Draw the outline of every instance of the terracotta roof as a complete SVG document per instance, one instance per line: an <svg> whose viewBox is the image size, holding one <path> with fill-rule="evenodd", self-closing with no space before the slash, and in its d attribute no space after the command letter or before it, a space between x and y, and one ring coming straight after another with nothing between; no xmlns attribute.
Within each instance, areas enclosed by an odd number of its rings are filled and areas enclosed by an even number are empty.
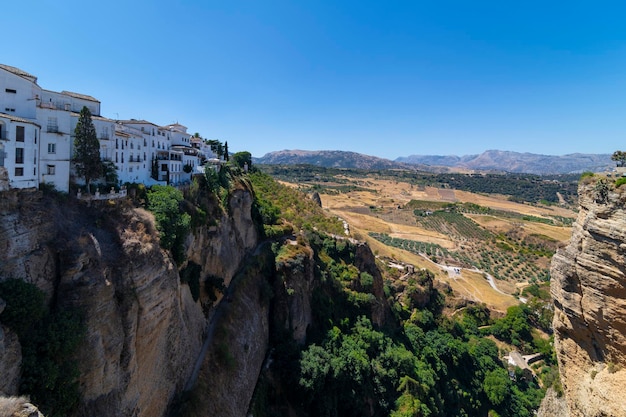
<svg viewBox="0 0 626 417"><path fill-rule="evenodd" d="M100 103L100 101L91 96L72 92L63 90L61 94L80 99L82 99L95 102Z"/></svg>
<svg viewBox="0 0 626 417"><path fill-rule="evenodd" d="M0 64L0 68L1 68L16 75L26 78L28 78L32 81L36 83L37 79L38 78L33 75L28 73L18 68L3 64Z"/></svg>
<svg viewBox="0 0 626 417"><path fill-rule="evenodd" d="M18 117L1 112L0 113L0 118L6 118L10 120L15 122L26 123L34 125L38 127L42 127L40 125L31 120Z"/></svg>

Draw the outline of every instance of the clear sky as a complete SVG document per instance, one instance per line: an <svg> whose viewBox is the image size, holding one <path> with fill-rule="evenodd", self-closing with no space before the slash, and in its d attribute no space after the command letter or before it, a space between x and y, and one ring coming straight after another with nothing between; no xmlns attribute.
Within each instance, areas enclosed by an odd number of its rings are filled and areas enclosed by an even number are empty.
<svg viewBox="0 0 626 417"><path fill-rule="evenodd" d="M255 156L282 149L347 150L393 159L412 154L466 155L494 149L559 155L569 153L611 153L626 146L626 6L623 2L583 1L372 1L177 0L167 1L20 0L2 3L2 44L0 62L20 68L37 76L40 87L57 91L68 90L94 96L102 102L102 115L115 119L142 118L163 125L177 121L205 137L229 142L230 151L248 150Z"/></svg>

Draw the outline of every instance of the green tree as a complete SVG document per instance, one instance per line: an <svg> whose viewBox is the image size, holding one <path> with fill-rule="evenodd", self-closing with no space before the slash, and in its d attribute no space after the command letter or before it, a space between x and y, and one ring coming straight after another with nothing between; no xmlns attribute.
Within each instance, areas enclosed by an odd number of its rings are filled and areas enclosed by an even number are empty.
<svg viewBox="0 0 626 417"><path fill-rule="evenodd" d="M224 157L225 161L229 161L229 156L228 145L227 140L224 145Z"/></svg>
<svg viewBox="0 0 626 417"><path fill-rule="evenodd" d="M618 167L622 167L626 165L626 152L620 151L621 150L616 150L611 157L611 158L614 162L615 160Z"/></svg>
<svg viewBox="0 0 626 417"><path fill-rule="evenodd" d="M233 155L232 158L233 162L238 166L242 168L243 168L246 163L248 164L248 168L251 168L252 164L252 156L250 152L246 151L241 151L243 152L238 152Z"/></svg>
<svg viewBox="0 0 626 417"><path fill-rule="evenodd" d="M148 202L148 208L155 216L157 227L160 233L161 246L166 249L172 249L175 259L178 261L182 255L183 243L190 226L191 216L180 209L184 198L182 192L174 187L168 186L154 185L147 194Z"/></svg>
<svg viewBox="0 0 626 417"><path fill-rule="evenodd" d="M493 405L500 405L510 394L510 385L511 383L507 371L502 368L498 368L487 372L483 384L483 389L488 398Z"/></svg>
<svg viewBox="0 0 626 417"><path fill-rule="evenodd" d="M73 160L76 172L79 177L83 177L88 191L90 190L89 186L91 181L100 177L103 173L103 167L100 155L100 144L97 138L95 127L94 127L90 110L85 105L80 113L76 127L74 131L75 135L74 144L74 156Z"/></svg>

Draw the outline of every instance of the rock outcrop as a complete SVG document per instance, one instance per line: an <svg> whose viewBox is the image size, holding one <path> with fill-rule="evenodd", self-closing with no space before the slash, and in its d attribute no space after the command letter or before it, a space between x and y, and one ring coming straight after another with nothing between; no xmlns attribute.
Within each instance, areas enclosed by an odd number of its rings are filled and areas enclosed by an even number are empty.
<svg viewBox="0 0 626 417"><path fill-rule="evenodd" d="M569 245L557 252L552 261L551 272L552 281L551 290L555 307L554 321L555 343L566 403L571 417L626 416L626 403L620 399L626 382L626 208L626 194L619 189L613 190L612 185L590 181L579 186L579 199L580 209Z"/></svg>
<svg viewBox="0 0 626 417"><path fill-rule="evenodd" d="M44 417L42 413L33 404L29 403L29 399L26 397L0 397L0 416L7 417Z"/></svg>
<svg viewBox="0 0 626 417"><path fill-rule="evenodd" d="M80 374L79 380L82 399L75 415L120 416L163 416L174 399L183 389L197 360L208 323L213 316L212 302L206 300L202 303L194 301L189 286L180 282L178 268L169 254L160 247L153 216L144 210L121 204L95 203L91 208L76 202L58 202L34 191L11 191L4 192L0 204L0 279L17 278L34 284L44 291L50 306L78 308L84 313L87 333L77 355ZM258 243L258 235L251 216L253 193L243 184L230 194L228 211L215 210L219 214L212 227L202 226L193 231L186 243L186 258L201 266L200 281L209 276L218 276L228 285L246 256ZM8 394L16 393L19 381L19 343L13 333L0 327L0 376L0 390ZM256 379L250 388L230 386L251 396ZM266 351L260 349L260 357L259 368ZM247 327L241 322L240 329Z"/></svg>

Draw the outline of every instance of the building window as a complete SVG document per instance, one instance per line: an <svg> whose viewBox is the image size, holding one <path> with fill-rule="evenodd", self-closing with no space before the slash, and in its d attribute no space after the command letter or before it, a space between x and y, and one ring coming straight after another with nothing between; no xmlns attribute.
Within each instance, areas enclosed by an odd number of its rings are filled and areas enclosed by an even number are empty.
<svg viewBox="0 0 626 417"><path fill-rule="evenodd" d="M8 93L16 94L16 90L15 89L11 89L7 88L6 87L5 92Z"/></svg>
<svg viewBox="0 0 626 417"><path fill-rule="evenodd" d="M22 167L16 167L15 170L15 175L16 177L25 175L24 174L24 168Z"/></svg>
<svg viewBox="0 0 626 417"><path fill-rule="evenodd" d="M24 142L24 136L25 138L24 130L24 126L16 126L16 141L19 142Z"/></svg>
<svg viewBox="0 0 626 417"><path fill-rule="evenodd" d="M37 144L37 130L35 130L34 133L34 143Z"/></svg>
<svg viewBox="0 0 626 417"><path fill-rule="evenodd" d="M55 117L48 117L47 128L47 132L54 133L58 133L59 131L57 118Z"/></svg>
<svg viewBox="0 0 626 417"><path fill-rule="evenodd" d="M55 175L56 168L55 165L47 165L47 175Z"/></svg>
<svg viewBox="0 0 626 417"><path fill-rule="evenodd" d="M54 143L49 143L48 146L48 153L51 154L55 154L56 152L56 144Z"/></svg>
<svg viewBox="0 0 626 417"><path fill-rule="evenodd" d="M15 112L15 108L5 108L5 111L8 112Z"/></svg>
<svg viewBox="0 0 626 417"><path fill-rule="evenodd" d="M15 163L18 164L23 164L24 162L24 148L16 148L15 153Z"/></svg>

